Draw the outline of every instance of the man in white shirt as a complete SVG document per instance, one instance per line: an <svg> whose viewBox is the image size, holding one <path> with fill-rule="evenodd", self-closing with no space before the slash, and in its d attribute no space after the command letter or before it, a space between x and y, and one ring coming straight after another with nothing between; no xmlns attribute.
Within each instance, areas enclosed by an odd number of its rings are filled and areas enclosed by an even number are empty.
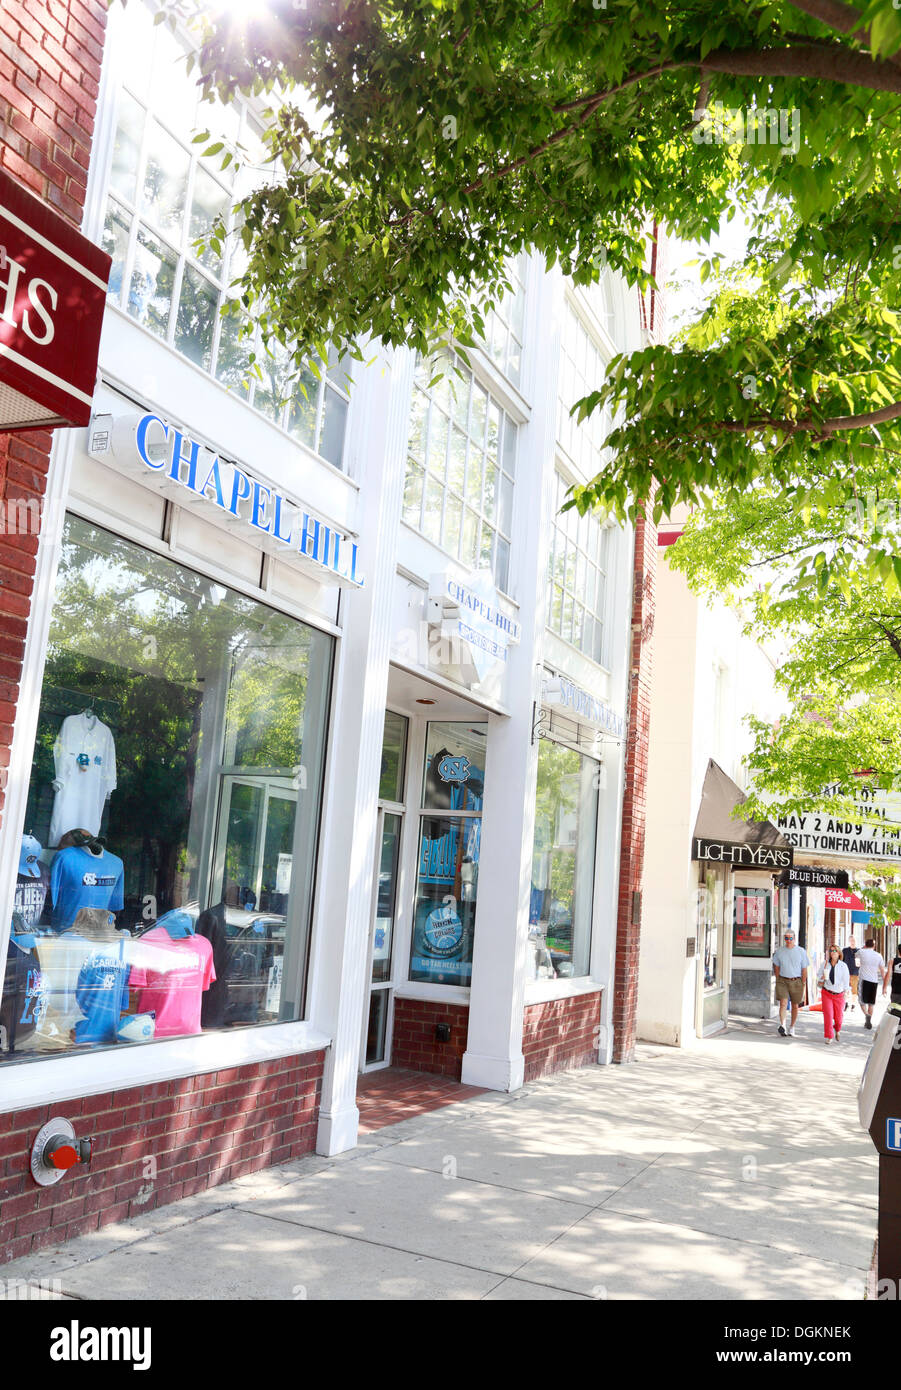
<svg viewBox="0 0 901 1390"><path fill-rule="evenodd" d="M772 960L773 972L776 978L776 996L779 1006L780 1021L778 1031L781 1036L795 1036L794 1030L804 993L806 974L809 963L806 951L796 944L796 937L793 930L787 928L783 936L783 945L774 952ZM791 1001L791 1018L788 1030L785 1026L787 1002Z"/></svg>
<svg viewBox="0 0 901 1390"><path fill-rule="evenodd" d="M889 971L883 958L875 949L875 938L867 938L864 948L860 950L859 996L864 1019L864 1028L872 1029L872 1015L876 1000L878 985L881 979L883 997L887 992Z"/></svg>

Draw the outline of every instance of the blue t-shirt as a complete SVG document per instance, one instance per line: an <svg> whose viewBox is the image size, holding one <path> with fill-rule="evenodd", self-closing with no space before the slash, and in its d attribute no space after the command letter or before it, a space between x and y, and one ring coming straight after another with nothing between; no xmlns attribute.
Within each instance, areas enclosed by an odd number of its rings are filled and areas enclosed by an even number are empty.
<svg viewBox="0 0 901 1390"><path fill-rule="evenodd" d="M785 978L800 978L810 964L805 949L797 945L790 948L784 946L777 949L773 954L772 960L775 965L779 967L780 977Z"/></svg>
<svg viewBox="0 0 901 1390"><path fill-rule="evenodd" d="M124 879L123 861L106 850L99 857L80 847L70 846L55 855L51 871L51 889L53 901L52 925L58 932L71 926L80 908L108 908L116 912L124 907L123 883Z"/></svg>
<svg viewBox="0 0 901 1390"><path fill-rule="evenodd" d="M75 1039L77 1043L115 1043L122 1012L127 1008L130 967L123 957L123 942L106 945L98 943L95 953L86 960L79 974L76 990L76 1001L85 1016L75 1024Z"/></svg>

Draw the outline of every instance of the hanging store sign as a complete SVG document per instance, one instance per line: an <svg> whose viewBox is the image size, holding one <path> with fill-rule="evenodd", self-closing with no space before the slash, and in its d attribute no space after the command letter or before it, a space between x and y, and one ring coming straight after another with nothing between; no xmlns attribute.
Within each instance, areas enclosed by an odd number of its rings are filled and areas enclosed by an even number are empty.
<svg viewBox="0 0 901 1390"><path fill-rule="evenodd" d="M549 675L545 679L542 691L542 704L564 711L578 723L586 724L610 734L616 739L623 739L625 732L625 720L602 699L577 685L562 675Z"/></svg>
<svg viewBox="0 0 901 1390"><path fill-rule="evenodd" d="M848 888L848 871L824 868L816 866L800 866L794 865L780 876L779 882L780 886L800 886L834 888Z"/></svg>
<svg viewBox="0 0 901 1390"><path fill-rule="evenodd" d="M96 458L109 454L146 484L148 480L182 506L191 502L203 506L214 523L253 536L254 543L309 574L319 582L349 588L363 587L358 546L354 540L275 488L253 477L247 470L228 460L150 412L115 419L110 415L95 416L89 437L89 450Z"/></svg>
<svg viewBox="0 0 901 1390"><path fill-rule="evenodd" d="M743 844L709 840L693 837L691 859L697 861L722 863L737 868L785 868L793 863L793 849L763 844Z"/></svg>
<svg viewBox="0 0 901 1390"><path fill-rule="evenodd" d="M507 662L508 648L521 641L521 626L501 609L492 574L488 569L474 572L464 583L449 571L432 575L429 590L429 627L440 630L440 637L450 644L453 665L461 664L460 658L464 653L481 683L494 668Z"/></svg>
<svg viewBox="0 0 901 1390"><path fill-rule="evenodd" d="M64 219L26 191L6 173L0 172L0 430L7 432L44 427L86 425L90 420L111 257L80 234Z"/></svg>

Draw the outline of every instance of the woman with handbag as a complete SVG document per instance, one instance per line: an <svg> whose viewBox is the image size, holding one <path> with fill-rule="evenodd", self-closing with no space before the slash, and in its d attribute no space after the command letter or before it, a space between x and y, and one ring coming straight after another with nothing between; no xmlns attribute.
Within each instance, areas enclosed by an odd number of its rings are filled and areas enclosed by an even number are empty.
<svg viewBox="0 0 901 1390"><path fill-rule="evenodd" d="M836 944L829 948L827 957L820 969L818 980L822 990L821 998L824 1028L824 1042L828 1045L833 1038L838 1042L840 1038L845 1002L845 993L850 983L850 975L848 967L843 960L841 951Z"/></svg>

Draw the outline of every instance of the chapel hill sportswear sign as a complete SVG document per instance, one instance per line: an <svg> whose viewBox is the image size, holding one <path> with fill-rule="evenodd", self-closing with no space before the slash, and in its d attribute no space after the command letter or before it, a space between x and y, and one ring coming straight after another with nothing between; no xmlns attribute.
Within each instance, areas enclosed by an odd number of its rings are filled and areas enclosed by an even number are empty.
<svg viewBox="0 0 901 1390"><path fill-rule="evenodd" d="M183 506L189 499L203 508L209 521L244 536L253 535L257 544L322 583L354 589L363 587L358 545L350 535L317 515L313 509L254 477L251 471L219 455L212 449L152 412L115 418L107 414L95 415L89 438L89 452L97 458L110 454L133 474Z"/></svg>
<svg viewBox="0 0 901 1390"><path fill-rule="evenodd" d="M0 430L11 431L61 425L86 425L90 419L104 309L111 258L8 175L0 171Z"/></svg>
<svg viewBox="0 0 901 1390"><path fill-rule="evenodd" d="M780 869L788 867L793 863L793 852L792 848L763 844L742 844L731 842L709 840L693 837L691 859L696 861L713 862L744 868Z"/></svg>

